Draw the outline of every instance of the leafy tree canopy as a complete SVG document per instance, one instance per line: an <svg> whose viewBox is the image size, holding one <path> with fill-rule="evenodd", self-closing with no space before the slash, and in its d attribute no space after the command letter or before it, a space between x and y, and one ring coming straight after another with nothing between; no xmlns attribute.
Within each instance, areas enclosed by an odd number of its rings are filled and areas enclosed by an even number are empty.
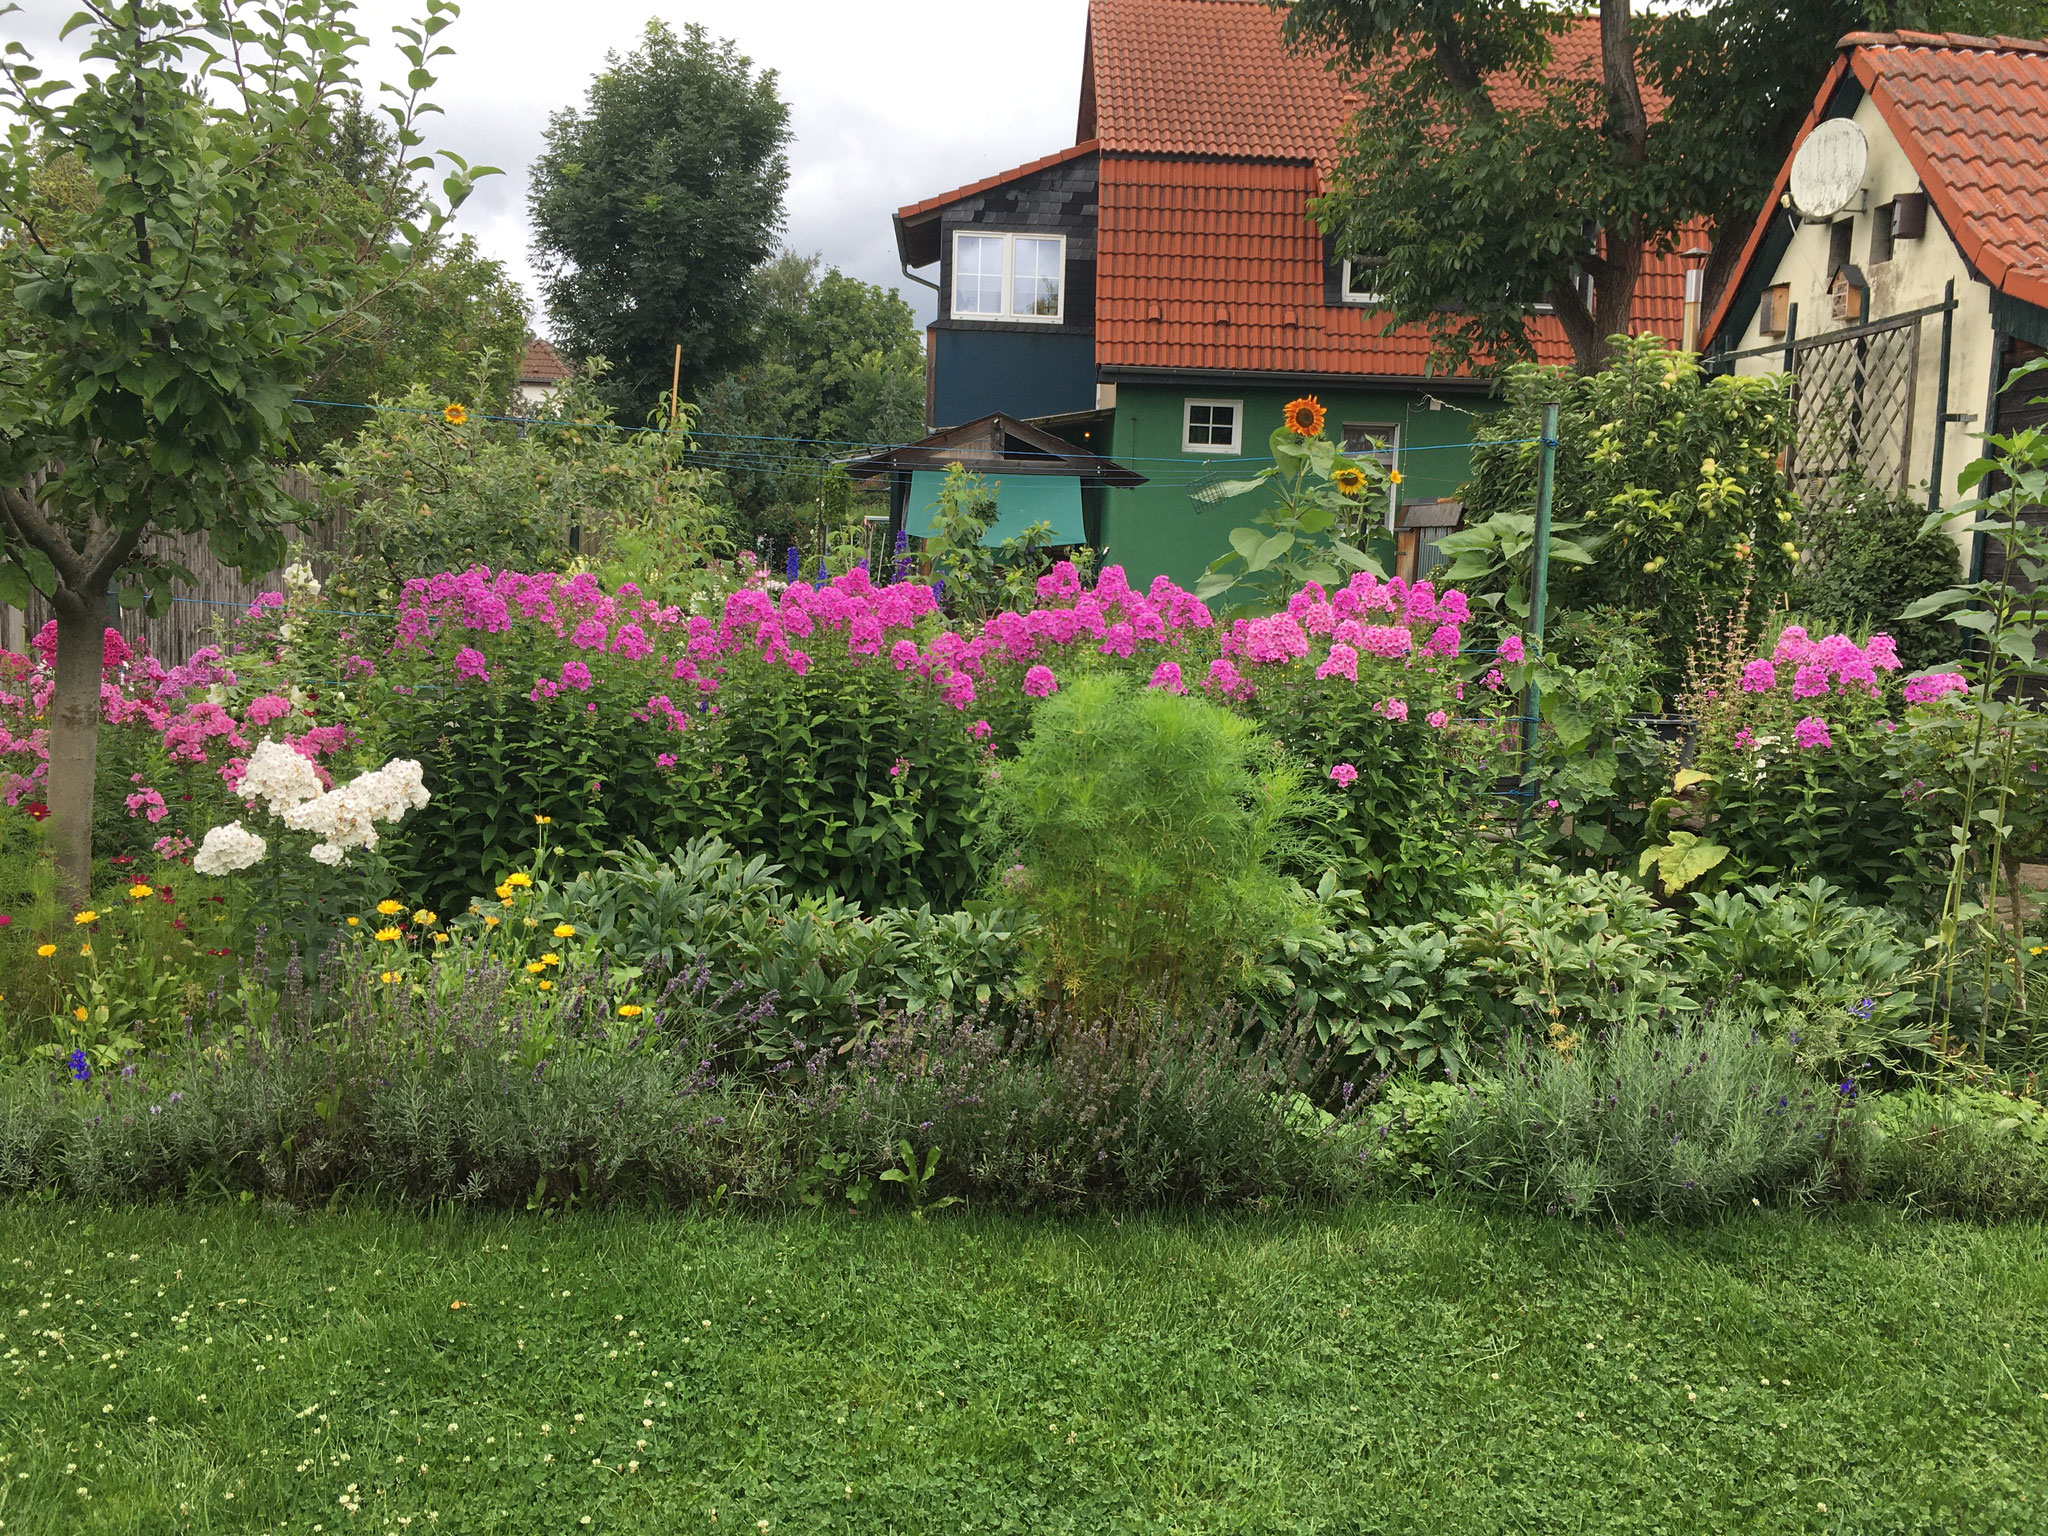
<svg viewBox="0 0 2048 1536"><path fill-rule="evenodd" d="M1709 309L1725 283L1843 34L1864 27L2039 34L2048 28L2048 7L2039 0L1709 0L1681 9L1638 15L1629 0L1599 0L1596 24L1567 0L1294 0L1286 6L1288 36L1357 79L1367 105L1350 122L1332 184L1316 213L1346 255L1373 266L1373 283L1399 321L1427 326L1447 361L1526 357L1531 306L1552 305L1582 367L1602 366L1627 324L1645 256L1678 248L1696 220L1711 230L1713 253L1703 272ZM1560 49L1569 31L1595 26L1598 51L1578 68L1558 67L1586 53Z"/></svg>
<svg viewBox="0 0 2048 1536"><path fill-rule="evenodd" d="M777 93L774 71L759 71L731 42L713 42L700 25L677 32L651 20L638 50L613 57L589 88L584 111L566 110L552 118L528 193L546 305L559 343L577 359L600 354L611 361L613 398L629 418L654 408L669 388L674 349L682 346L681 390L687 399L749 357L760 302L749 280L774 249L787 181L788 109Z"/></svg>
<svg viewBox="0 0 2048 1536"><path fill-rule="evenodd" d="M365 45L343 0L285 0L263 9L226 0L129 2L80 12L66 32L84 35L82 84L46 79L19 43L8 43L0 72L11 118L0 156L0 601L23 602L31 585L49 598L59 624L55 690L49 715L50 809L66 892L82 900L90 867L92 790L99 719L100 635L110 593L125 605L163 606L182 571L157 535L201 534L222 563L251 572L275 567L299 508L280 489L278 469L302 410L291 403L349 323L437 239L448 215L410 181L433 166L417 126L456 5L426 0L424 17L395 31L410 72L385 107L398 157L384 187L340 197L320 155L349 99L355 55ZM439 191L448 210L465 198L475 172L453 155Z"/></svg>

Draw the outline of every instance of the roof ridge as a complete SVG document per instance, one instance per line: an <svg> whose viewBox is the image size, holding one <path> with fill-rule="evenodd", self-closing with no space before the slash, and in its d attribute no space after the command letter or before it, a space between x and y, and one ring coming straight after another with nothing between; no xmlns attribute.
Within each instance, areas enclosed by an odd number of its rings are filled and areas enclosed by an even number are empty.
<svg viewBox="0 0 2048 1536"><path fill-rule="evenodd" d="M1838 49L1893 47L1990 52L2027 53L2048 53L2048 39L2024 39L2002 34L1984 35L1953 32L1933 33L1901 29L1888 32L1858 31L1845 34L1838 42Z"/></svg>

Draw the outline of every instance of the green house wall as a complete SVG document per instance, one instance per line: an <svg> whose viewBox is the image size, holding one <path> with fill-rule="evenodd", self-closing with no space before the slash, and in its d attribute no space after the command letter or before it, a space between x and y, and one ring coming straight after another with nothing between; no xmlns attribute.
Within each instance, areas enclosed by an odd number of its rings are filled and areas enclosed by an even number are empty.
<svg viewBox="0 0 2048 1536"><path fill-rule="evenodd" d="M1469 474L1475 412L1492 409L1485 397L1448 394L1440 382L1430 389L1358 389L1342 387L1263 387L1192 380L1184 384L1118 383L1110 456L1149 479L1146 485L1103 492L1101 546L1105 563L1123 565L1132 583L1142 586L1161 573L1191 588L1210 562L1228 551L1230 529L1247 523L1269 493L1261 492L1205 505L1189 494L1202 476L1215 469L1223 479L1249 478L1271 459L1265 447L1289 400L1311 393L1328 409L1328 436L1339 437L1344 422L1398 424L1402 500L1429 500L1455 496ZM1189 398L1244 401L1243 458L1183 452L1184 404ZM1432 393L1450 404L1433 411L1426 402Z"/></svg>

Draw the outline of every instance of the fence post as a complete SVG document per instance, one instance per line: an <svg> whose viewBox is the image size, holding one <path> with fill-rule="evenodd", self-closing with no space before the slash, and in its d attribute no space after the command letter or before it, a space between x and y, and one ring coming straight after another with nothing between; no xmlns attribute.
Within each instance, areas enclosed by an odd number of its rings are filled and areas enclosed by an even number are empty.
<svg viewBox="0 0 2048 1536"><path fill-rule="evenodd" d="M1945 284L1935 409L1935 428L1931 457L1928 508L1930 514L1940 510L1942 498L1942 484L1945 472L1945 447L1950 418L1949 405L1953 323L1956 306L1954 281L1951 277Z"/></svg>
<svg viewBox="0 0 2048 1536"><path fill-rule="evenodd" d="M1530 598L1531 663L1543 656L1556 451L1558 446L1560 404L1552 402L1543 407ZM1525 693L1522 739L1523 818L1532 807L1534 788L1530 775L1536 742L1541 697L1540 686L1532 676Z"/></svg>

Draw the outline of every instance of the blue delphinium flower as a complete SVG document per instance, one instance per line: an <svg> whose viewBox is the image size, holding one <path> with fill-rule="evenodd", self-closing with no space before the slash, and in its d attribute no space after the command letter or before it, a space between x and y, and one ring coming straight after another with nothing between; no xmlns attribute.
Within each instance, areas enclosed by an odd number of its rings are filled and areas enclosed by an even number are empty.
<svg viewBox="0 0 2048 1536"><path fill-rule="evenodd" d="M793 544L787 549L785 565L786 579L793 582L799 577L801 570L801 555L798 547Z"/></svg>
<svg viewBox="0 0 2048 1536"><path fill-rule="evenodd" d="M1848 1010L1861 1020L1868 1022L1874 1014L1876 1003L1874 998L1866 996Z"/></svg>
<svg viewBox="0 0 2048 1536"><path fill-rule="evenodd" d="M74 1080L80 1083L88 1082L93 1077L85 1053L81 1048L73 1051L67 1059L67 1065Z"/></svg>
<svg viewBox="0 0 2048 1536"><path fill-rule="evenodd" d="M821 585L830 580L830 572L828 558L825 554L821 553L818 563L817 580Z"/></svg>

